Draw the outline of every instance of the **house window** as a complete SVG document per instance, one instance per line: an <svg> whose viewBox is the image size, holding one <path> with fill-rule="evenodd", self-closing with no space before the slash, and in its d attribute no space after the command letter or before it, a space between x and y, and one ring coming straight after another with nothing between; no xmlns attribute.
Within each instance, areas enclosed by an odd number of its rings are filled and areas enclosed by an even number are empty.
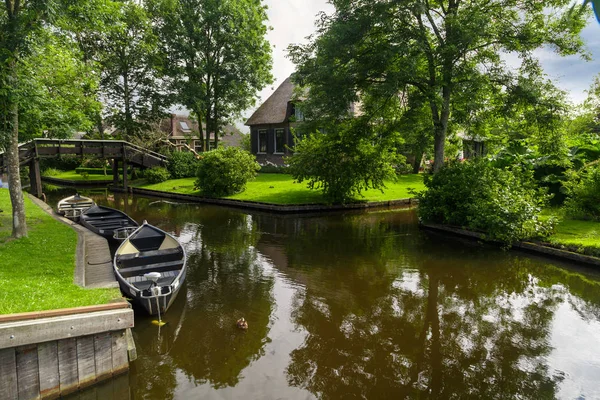
<svg viewBox="0 0 600 400"><path fill-rule="evenodd" d="M202 152L203 150L202 145L202 141L198 140L195 140L194 143L194 148L196 152Z"/></svg>
<svg viewBox="0 0 600 400"><path fill-rule="evenodd" d="M191 130L187 123L183 121L180 121L180 126L182 130L184 133L188 133L192 131Z"/></svg>
<svg viewBox="0 0 600 400"><path fill-rule="evenodd" d="M274 145L275 153L284 153L285 135L285 130L283 129L276 129L275 132L274 138L275 142Z"/></svg>
<svg viewBox="0 0 600 400"><path fill-rule="evenodd" d="M267 130L263 129L259 130L258 131L258 153L266 153L267 151Z"/></svg>

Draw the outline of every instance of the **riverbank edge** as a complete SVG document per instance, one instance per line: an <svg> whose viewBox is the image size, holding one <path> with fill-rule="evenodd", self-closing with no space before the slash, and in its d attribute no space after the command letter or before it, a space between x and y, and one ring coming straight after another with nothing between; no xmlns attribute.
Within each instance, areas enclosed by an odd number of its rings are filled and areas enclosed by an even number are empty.
<svg viewBox="0 0 600 400"><path fill-rule="evenodd" d="M322 212L349 210L355 210L375 208L388 208L412 206L418 204L418 199L412 198L373 202L338 204L331 205L321 204L309 204L281 205L270 203L203 197L195 195L175 193L142 188L130 186L127 190L119 187L110 186L110 191L122 193L130 193L175 200L181 200L199 203L218 205L239 208L261 211L266 211L284 214L293 213Z"/></svg>
<svg viewBox="0 0 600 400"><path fill-rule="evenodd" d="M510 248L542 255L564 261L573 262L573 261L596 267L600 267L600 258L581 254L559 249L553 247L538 243L526 241L522 241L514 244ZM460 228L437 224L421 223L419 225L422 229L439 232L447 234L451 234L465 238L482 241L487 243L499 245L499 243L485 238L484 234Z"/></svg>
<svg viewBox="0 0 600 400"><path fill-rule="evenodd" d="M56 178L45 176L41 177L42 182L47 184L51 184L63 187L78 188L96 188L105 187L109 185L113 184L113 180L81 180L79 181Z"/></svg>
<svg viewBox="0 0 600 400"><path fill-rule="evenodd" d="M89 244L87 236L97 236L84 227L56 214L52 208L47 203L28 193L28 196L31 201L54 219L70 227L77 233L76 260L74 274L74 283L83 288L119 288L118 282L115 280L108 282L101 282L91 285L86 285L86 261L88 257L88 252L87 248ZM108 254L108 259L112 261L110 254ZM106 240L103 238L93 238L96 239ZM108 250L108 246L106 243L106 250ZM112 262L111 263L111 272L112 270Z"/></svg>

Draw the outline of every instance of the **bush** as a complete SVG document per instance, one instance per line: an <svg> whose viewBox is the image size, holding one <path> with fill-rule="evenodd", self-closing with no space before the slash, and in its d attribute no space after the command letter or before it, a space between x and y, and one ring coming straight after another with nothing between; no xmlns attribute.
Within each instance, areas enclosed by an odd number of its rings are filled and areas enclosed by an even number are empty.
<svg viewBox="0 0 600 400"><path fill-rule="evenodd" d="M195 176L197 171L198 165L198 161L195 156L192 152L184 151L178 151L170 154L168 161L167 168L170 174L173 179L177 179L191 177Z"/></svg>
<svg viewBox="0 0 600 400"><path fill-rule="evenodd" d="M394 137L390 136L386 141L376 140L370 131L371 127L356 123L340 130L336 133L313 133L301 139L297 139L294 155L288 159L290 173L299 182L308 181L309 189L322 189L325 196L332 203L343 203L353 199L356 195L360 195L362 191L371 188L380 190L385 187L384 180L395 178L395 165L405 163L405 157L397 154L394 144Z"/></svg>
<svg viewBox="0 0 600 400"><path fill-rule="evenodd" d="M458 226L485 233L490 239L509 244L517 241L535 237L544 237L551 233L554 220L539 221L538 215L549 199L544 189L539 189L536 185L531 172L518 167L498 168L481 158L471 161L461 162L455 161L448 164L436 174L425 176L426 191L418 193L419 203L418 213L421 219L427 222Z"/></svg>
<svg viewBox="0 0 600 400"><path fill-rule="evenodd" d="M76 168L81 164L82 160L80 156L74 155L61 155L57 157L48 158L44 158L40 159L40 169L45 170L51 168L64 171L72 170Z"/></svg>
<svg viewBox="0 0 600 400"><path fill-rule="evenodd" d="M270 163L263 165L260 166L260 173L270 173L281 174L285 174L289 173L289 168L286 166L280 166Z"/></svg>
<svg viewBox="0 0 600 400"><path fill-rule="evenodd" d="M196 185L202 192L205 196L220 197L231 195L243 191L248 180L254 178L260 167L256 161L254 156L246 151L236 147L226 147L206 152L200 160L198 167Z"/></svg>
<svg viewBox="0 0 600 400"><path fill-rule="evenodd" d="M150 183L154 184L164 182L170 178L169 172L166 168L157 166L146 170L144 174L145 179Z"/></svg>
<svg viewBox="0 0 600 400"><path fill-rule="evenodd" d="M566 185L568 198L565 203L565 211L568 216L575 219L600 221L600 166L589 167L586 171L582 172L578 175L574 174L572 175Z"/></svg>

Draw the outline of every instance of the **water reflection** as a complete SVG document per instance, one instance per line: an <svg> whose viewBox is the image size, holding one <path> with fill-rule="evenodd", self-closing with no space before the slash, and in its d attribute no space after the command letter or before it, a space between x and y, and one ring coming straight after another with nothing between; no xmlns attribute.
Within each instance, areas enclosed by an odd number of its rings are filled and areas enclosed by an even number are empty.
<svg viewBox="0 0 600 400"><path fill-rule="evenodd" d="M578 270L542 259L418 231L414 211L342 214L325 217L284 217L204 206L170 204L152 199L104 193L97 200L125 210L138 220L146 219L177 235L190 253L187 285L165 317L169 323L159 331L149 318L136 317L135 337L140 358L133 364L129 379L132 397L153 399L188 398L477 398L600 398L596 380L600 370L600 275L596 272ZM235 328L235 321L243 315L251 327L246 333Z"/></svg>

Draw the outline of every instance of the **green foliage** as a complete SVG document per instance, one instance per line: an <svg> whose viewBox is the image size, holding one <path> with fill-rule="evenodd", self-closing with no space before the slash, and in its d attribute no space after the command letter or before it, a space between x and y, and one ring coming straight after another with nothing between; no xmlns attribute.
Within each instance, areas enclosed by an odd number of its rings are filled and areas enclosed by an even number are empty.
<svg viewBox="0 0 600 400"><path fill-rule="evenodd" d="M272 81L271 69L272 65L271 48L266 36L268 30L266 8L260 0L229 0L225 1L203 0L149 0L145 3L153 19L153 25L160 40L164 70L171 80L171 88L175 94L176 102L185 106L192 111L197 119L205 123L207 132L221 132L223 124L234 119L254 104L258 92Z"/></svg>
<svg viewBox="0 0 600 400"><path fill-rule="evenodd" d="M85 173L95 175L104 175L107 171L103 168L93 168L83 167L79 167L74 169L77 174L81 174Z"/></svg>
<svg viewBox="0 0 600 400"><path fill-rule="evenodd" d="M473 230L485 232L490 239L508 244L521 240L537 237L544 237L551 233L554 221L552 219L543 221L537 217L549 198L544 191L537 188L531 172L516 166L508 168L498 168L482 158L471 161L460 162L455 161L448 164L436 174L427 176L425 180L427 191L419 193L419 217L426 222L463 227Z"/></svg>
<svg viewBox="0 0 600 400"><path fill-rule="evenodd" d="M237 147L225 147L210 151L205 153L199 162L196 185L204 195L214 197L221 197L231 195L243 191L248 180L253 179L260 168L253 155Z"/></svg>
<svg viewBox="0 0 600 400"><path fill-rule="evenodd" d="M195 156L192 152L184 151L175 151L170 154L168 160L167 168L169 172L172 179L177 179L191 177L196 176L198 165L198 161Z"/></svg>
<svg viewBox="0 0 600 400"><path fill-rule="evenodd" d="M429 127L429 138L410 139L416 146L431 140L434 145L434 172L444 163L446 138L453 124L461 123L467 128L476 126L479 119L496 117L505 96L526 101L531 94L535 94L524 112L541 126L553 126L564 110L552 106L561 98L560 92L542 96L546 88L540 77L543 73L535 54L537 49L550 44L559 55L584 54L584 44L578 33L585 27L588 14L578 9L567 18L564 7L571 2L567 0L547 2L500 0L495 1L477 0L466 2L442 0L436 1L411 0L392 2L385 0L335 0L335 12L321 15L316 32L307 45L296 45L289 48L290 57L297 65L296 81L310 88L308 100L305 104L306 114L310 119L337 118L347 112L349 104L367 96L374 105L385 106L414 90L420 93L427 108L415 108L431 119L427 125L420 117L415 121L419 127ZM548 151L560 143L546 138L542 129L535 129L536 141ZM521 64L518 73L506 64L502 55L507 53L517 56ZM379 106L361 111L377 119Z"/></svg>
<svg viewBox="0 0 600 400"><path fill-rule="evenodd" d="M81 157L74 155L61 155L61 156L50 158L40 158L40 167L43 171L48 168L52 168L64 171L72 170L78 167L81 163Z"/></svg>
<svg viewBox="0 0 600 400"><path fill-rule="evenodd" d="M568 198L565 204L565 211L568 216L575 219L586 220L600 221L600 165L596 164L585 169L579 173L572 172L569 180L566 185Z"/></svg>
<svg viewBox="0 0 600 400"><path fill-rule="evenodd" d="M61 173L61 171L57 169L49 167L44 170L42 174L44 176L52 177L57 176Z"/></svg>
<svg viewBox="0 0 600 400"><path fill-rule="evenodd" d="M169 179L170 177L169 171L163 167L156 166L146 170L144 174L145 179L150 183L154 184L163 182Z"/></svg>
<svg viewBox="0 0 600 400"><path fill-rule="evenodd" d="M308 181L309 189L322 189L325 196L332 203L343 203L348 201L365 190L370 188L382 190L385 186L384 180L391 179L395 176L394 164L404 163L405 158L397 154L394 140L376 141L371 132L372 127L367 123L358 121L348 124L339 131L325 134L317 132L301 138L296 138L295 154L288 159L290 174L299 182Z"/></svg>

